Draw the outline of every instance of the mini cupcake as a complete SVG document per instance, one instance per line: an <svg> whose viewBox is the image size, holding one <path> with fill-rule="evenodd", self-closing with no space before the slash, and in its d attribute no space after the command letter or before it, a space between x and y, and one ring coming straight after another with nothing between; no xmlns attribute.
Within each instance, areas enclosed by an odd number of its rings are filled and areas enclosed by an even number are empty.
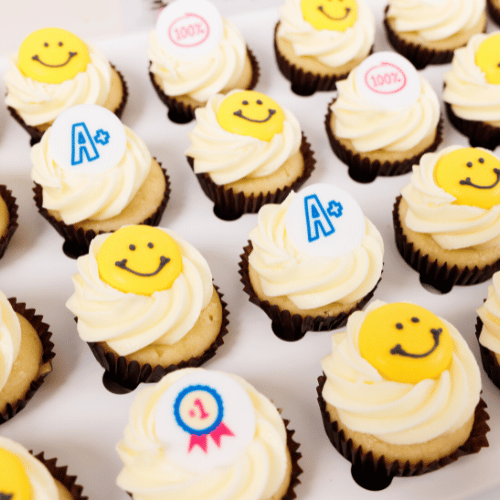
<svg viewBox="0 0 500 500"><path fill-rule="evenodd" d="M57 28L44 28L30 34L23 42L18 53L10 58L8 71L5 76L5 82L7 89L6 103L11 114L31 135L31 144L39 142L43 134L63 110L78 104L96 104L105 107L120 117L123 111L128 95L127 86L122 76L108 61L102 52L93 45L84 42L68 31Z"/></svg>
<svg viewBox="0 0 500 500"><path fill-rule="evenodd" d="M31 175L35 185L35 202L40 212L65 240L63 250L69 257L76 257L88 252L89 243L96 234L115 231L123 225L134 224L158 225L170 194L169 180L165 171L151 155L144 141L106 109L95 105L80 105L65 111L44 135L41 142L32 147L31 158L33 166Z"/></svg>
<svg viewBox="0 0 500 500"><path fill-rule="evenodd" d="M129 493L134 500L150 500L161 498L181 498L241 500L290 500L296 497L294 490L301 472L298 462L301 455L297 452L298 444L291 439L294 431L290 431L272 402L237 375L199 369L179 370L166 376L153 387L142 389L132 404L129 421L124 432L124 438L118 443L117 450L124 465L117 479L118 486Z"/></svg>
<svg viewBox="0 0 500 500"><path fill-rule="evenodd" d="M52 371L51 360L54 356L52 349L54 345L50 341L51 334L48 330L48 325L42 322L42 316L35 315L35 309L26 309L25 303L17 303L15 298L8 299L0 290L0 337L2 341L0 345L0 424L10 419L23 409L41 385L48 373Z"/></svg>
<svg viewBox="0 0 500 500"><path fill-rule="evenodd" d="M0 259L4 254L6 249L14 233L18 226L18 212L17 214L18 207L16 203L16 198L12 196L12 192L4 185L0 185Z"/></svg>
<svg viewBox="0 0 500 500"><path fill-rule="evenodd" d="M337 81L342 79L370 53L373 47L375 30L375 19L365 0L348 0L342 3L336 2L323 5L317 0L285 0L285 4L280 9L280 19L275 29L274 46L278 66L281 72L291 83L291 90L299 95L310 95L317 91L335 90Z"/></svg>
<svg viewBox="0 0 500 500"><path fill-rule="evenodd" d="M256 213L265 203L278 203L284 200L292 189L298 189L310 176L315 164L312 152L295 116L266 95L255 91L241 91L235 90L226 95L218 94L210 98L206 106L196 110L196 126L189 134L190 146L185 153L205 194L213 201L215 214L222 219L233 220L245 213Z"/></svg>
<svg viewBox="0 0 500 500"><path fill-rule="evenodd" d="M319 380L318 397L327 435L334 446L345 458L352 462L352 474L357 483L368 489L377 490L388 486L394 476L413 476L436 470L464 455L478 452L483 447L488 446L485 404L480 398L481 382L479 368L467 343L453 325L420 306L404 302L387 304L376 300L364 311L354 313L348 320L347 331L333 334L333 352L321 361L324 374Z"/></svg>
<svg viewBox="0 0 500 500"><path fill-rule="evenodd" d="M443 64L451 62L454 50L465 45L472 36L486 30L486 0L389 0L385 13L384 24L387 36L393 48L411 61L417 69L422 69L431 64Z"/></svg>
<svg viewBox="0 0 500 500"><path fill-rule="evenodd" d="M498 64L500 57L500 32L489 34L479 34L472 37L466 47L456 50L453 58L451 70L446 73L444 77L445 87L443 93L443 98L450 121L458 130L469 138L470 145L474 147L483 147L493 150L500 144L500 71Z"/></svg>
<svg viewBox="0 0 500 500"><path fill-rule="evenodd" d="M221 16L213 4L206 0L179 0L169 3L162 11L157 20L156 29L150 33L148 52L150 62L149 75L154 88L162 102L169 108L168 117L176 123L185 123L193 120L195 109L205 105L210 96L217 93L226 93L234 88L249 89L255 88L259 75L259 68L256 60L236 26Z"/></svg>
<svg viewBox="0 0 500 500"><path fill-rule="evenodd" d="M413 164L417 163L424 153L436 150L442 139L442 123L438 98L431 86L406 59L393 52L379 52L370 56L349 74L348 78L337 83L338 95L329 106L325 121L325 125L330 144L335 153L349 168L349 176L359 182L372 182L378 175L387 176L403 174L410 171Z"/></svg>
<svg viewBox="0 0 500 500"><path fill-rule="evenodd" d="M91 243L89 253L77 259L78 274L73 275L75 291L65 306L76 316L79 336L88 343L96 358L105 369L104 384L112 392L129 392L142 382L155 382L168 372L185 366L198 366L212 357L223 342L222 338L227 332L227 311L219 293L212 283L212 275L207 262L194 247L170 230L141 225L124 227L113 233L96 236Z"/></svg>
<svg viewBox="0 0 500 500"><path fill-rule="evenodd" d="M297 194L293 192L280 204L272 204L262 207L258 215L258 225L249 232L249 243L241 257L240 272L245 291L250 297L250 301L262 308L271 319L274 333L284 340L292 341L302 338L307 331L319 331L335 329L345 324L348 315L364 306L373 295L382 273L384 246L380 233L364 215L355 200L344 191L326 184L317 184L304 189Z"/></svg>
<svg viewBox="0 0 500 500"><path fill-rule="evenodd" d="M429 285L443 293L449 292L454 285L472 285L489 279L500 267L500 160L490 152L481 148L466 148L458 146L450 146L436 153L430 153L423 156L419 165L414 166L410 183L403 188L394 206L393 215L396 243L400 253L407 263L419 273L422 284Z"/></svg>
<svg viewBox="0 0 500 500"><path fill-rule="evenodd" d="M487 0L487 5L489 13L491 17L496 23L500 25L500 1L498 0Z"/></svg>
<svg viewBox="0 0 500 500"><path fill-rule="evenodd" d="M35 456L20 444L10 439L0 436L0 460L2 464L2 474L0 478L0 498L8 500L25 499L31 498L35 499L42 498L48 500L83 500L87 498L82 495L83 488L75 483L77 477L67 475L67 467L56 466L57 459L46 459L43 452Z"/></svg>

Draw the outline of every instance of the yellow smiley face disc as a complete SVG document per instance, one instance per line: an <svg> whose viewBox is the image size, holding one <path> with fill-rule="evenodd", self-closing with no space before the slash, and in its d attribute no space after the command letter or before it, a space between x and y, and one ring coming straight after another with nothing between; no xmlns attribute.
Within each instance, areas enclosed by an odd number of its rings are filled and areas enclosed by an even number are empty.
<svg viewBox="0 0 500 500"><path fill-rule="evenodd" d="M500 84L500 33L487 37L480 45L475 56L475 63L485 74L487 81L492 84Z"/></svg>
<svg viewBox="0 0 500 500"><path fill-rule="evenodd" d="M0 477L0 498L3 498L15 500L30 500L33 498L31 485L21 460L16 456L7 450L0 448L0 462L1 466Z"/></svg>
<svg viewBox="0 0 500 500"><path fill-rule="evenodd" d="M223 129L229 132L245 136L250 136L265 141L270 141L275 135L283 131L284 116L283 112L276 102L264 94L253 91L242 91L233 93L224 99L220 105L216 116L218 122Z"/></svg>
<svg viewBox="0 0 500 500"><path fill-rule="evenodd" d="M23 42L20 48L18 58L19 68L23 74L37 81L47 83L60 83L73 78L80 72L84 72L90 60L88 50L83 41L68 31L57 28L44 28L30 34Z"/></svg>
<svg viewBox="0 0 500 500"><path fill-rule="evenodd" d="M390 303L375 309L366 316L359 333L359 347L361 355L366 360L385 378L392 381L415 384L424 379L435 379L450 366L454 343L443 321L429 311L417 305L406 303Z"/></svg>
<svg viewBox="0 0 500 500"><path fill-rule="evenodd" d="M97 254L97 262L100 278L111 286L123 292L150 296L153 292L169 289L182 271L182 258L180 250L176 243L170 236L160 229L145 225L137 225L124 227L113 233L105 240Z"/></svg>
<svg viewBox="0 0 500 500"><path fill-rule="evenodd" d="M475 206L482 208L489 209L496 205L500 204L500 160L491 153L483 149L473 148L461 148L441 157L436 164L434 172L435 181L437 185L456 198L455 204Z"/></svg>
<svg viewBox="0 0 500 500"><path fill-rule="evenodd" d="M357 18L357 5L356 0L301 0L301 8L304 19L317 30L344 31L353 25Z"/></svg>

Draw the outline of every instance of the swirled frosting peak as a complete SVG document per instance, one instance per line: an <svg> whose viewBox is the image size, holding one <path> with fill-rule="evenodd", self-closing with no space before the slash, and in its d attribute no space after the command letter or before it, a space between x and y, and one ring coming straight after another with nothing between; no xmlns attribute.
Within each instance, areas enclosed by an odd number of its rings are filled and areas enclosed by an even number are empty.
<svg viewBox="0 0 500 500"><path fill-rule="evenodd" d="M21 340L21 329L19 321L5 294L0 291L0 390L3 388L10 374L13 364L16 359L19 352Z"/></svg>
<svg viewBox="0 0 500 500"><path fill-rule="evenodd" d="M483 327L479 339L480 344L492 351L500 354L500 273L496 272L493 276L492 283L488 288L488 295L487 299L482 306L478 308L477 312L483 323Z"/></svg>
<svg viewBox="0 0 500 500"><path fill-rule="evenodd" d="M463 426L473 415L480 396L481 380L478 365L466 342L453 325L441 318L436 324L442 322L452 341L452 358L449 367L433 378L424 378L415 383L393 381L385 377L360 352L360 331L372 312L386 305L381 301L374 301L363 311L356 312L348 318L347 331L333 334L332 341L332 353L323 359L321 364L326 377L323 395L324 400L337 409L340 420L351 430L373 435L377 438L390 444L407 445L426 442L445 433L453 431ZM400 352L405 348L413 353L423 354L424 359L427 347L412 345L410 336L406 345L401 332L398 341L399 349L395 352L386 353L386 357L401 356ZM418 323L412 323L413 317L407 318L391 317L391 327L411 330L419 327ZM433 334L424 332L431 345ZM419 313L414 318L420 319Z"/></svg>

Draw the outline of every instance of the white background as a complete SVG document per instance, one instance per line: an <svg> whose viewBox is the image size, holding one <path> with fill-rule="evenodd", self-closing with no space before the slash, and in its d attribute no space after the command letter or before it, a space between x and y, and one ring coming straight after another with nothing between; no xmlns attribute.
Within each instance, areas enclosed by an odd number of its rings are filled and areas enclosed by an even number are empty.
<svg viewBox="0 0 500 500"><path fill-rule="evenodd" d="M99 46L123 74L129 86L130 96L122 120L145 140L153 154L166 168L171 180L172 194L161 224L178 232L199 249L210 263L214 278L228 304L230 325L224 345L205 367L239 374L274 401L291 424L301 445L302 484L296 488L297 497L305 500L346 499L494 499L500 495L498 468L500 457L500 392L483 373L483 393L491 418L490 447L475 455L465 457L438 471L416 478L396 478L388 489L377 493L365 491L354 483L350 475L350 465L331 445L324 432L316 399L317 377L321 374L320 359L331 352L331 332L309 333L298 343L286 343L274 337L268 317L249 301L239 280L238 262L249 231L256 223L256 215L246 215L234 222L219 221L212 213L212 203L205 197L183 155L188 143L186 134L195 124L177 125L166 120L166 109L156 96L147 76L147 33L145 29L136 33L104 38L99 34ZM54 369L28 406L12 420L0 426L0 434L14 439L36 452L45 451L48 457L59 457L59 464L68 465L70 474L76 474L90 499L124 500L129 497L114 485L121 466L115 450L128 417L128 409L136 394L114 395L104 389L101 382L103 370L94 359L86 344L79 339L73 317L64 304L72 292L71 274L76 272L76 263L61 252L62 240L36 210L32 197L28 135L8 114L6 109L0 109L0 183L6 184L17 198L20 209L19 227L0 265L0 290L37 310L51 326L56 355L53 364ZM478 347L474 335L477 309L487 294L487 283L469 287L457 287L446 295L431 294L420 286L417 274L400 257L394 243L392 224L392 205L402 186L409 182L409 175L393 178L378 178L369 185L358 184L348 177L346 167L331 152L322 121L334 93L321 93L305 98L291 94L288 83L277 70L272 47L273 29L278 17L276 8L229 16L241 30L260 63L262 75L256 89L269 95L296 114L315 152L317 167L308 183L325 182L336 184L351 193L381 232L386 246L384 273L374 297L387 301L409 300L418 303L450 321L461 330L479 361ZM381 24L384 0L371 0L377 18L376 51L389 49ZM440 96L446 65L421 71ZM455 144L467 145L467 141L445 121L443 146ZM19 42L28 34L26 18L20 15L11 22ZM0 73L5 74L7 62L5 57L0 62ZM490 22L489 31L497 28Z"/></svg>

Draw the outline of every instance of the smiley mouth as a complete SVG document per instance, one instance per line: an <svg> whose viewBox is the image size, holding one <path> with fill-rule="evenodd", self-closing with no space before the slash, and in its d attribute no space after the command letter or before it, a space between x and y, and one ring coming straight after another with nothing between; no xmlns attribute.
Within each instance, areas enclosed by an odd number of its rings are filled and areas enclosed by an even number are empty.
<svg viewBox="0 0 500 500"><path fill-rule="evenodd" d="M259 120L250 118L245 116L242 111L241 109L233 113L234 115L244 119L251 122L258 123L264 123L268 121L276 112L276 110L268 108L268 115L265 119Z"/></svg>
<svg viewBox="0 0 500 500"><path fill-rule="evenodd" d="M335 18L326 13L323 6L321 5L316 8L320 11L320 12L331 20L336 21L340 21L344 20L349 16L351 9L346 7L345 10L345 14L344 16L339 18Z"/></svg>
<svg viewBox="0 0 500 500"><path fill-rule="evenodd" d="M409 353L402 348L401 344L398 344L390 350L390 354L399 355L406 357L415 358L423 358L428 356L438 347L440 334L443 332L442 328L438 329L431 329L430 331L433 337L434 341L434 346L428 351L422 354L417 354Z"/></svg>
<svg viewBox="0 0 500 500"><path fill-rule="evenodd" d="M69 63L72 58L78 54L77 52L70 52L69 51L67 60L64 63L56 65L52 65L44 62L40 59L38 55L36 55L32 56L32 60L36 61L43 65L47 67L54 68L58 68L63 67Z"/></svg>
<svg viewBox="0 0 500 500"><path fill-rule="evenodd" d="M497 177L496 181L492 184L488 186L477 185L477 184L472 183L470 177L468 177L464 180L460 180L459 183L461 185L468 185L475 188L480 189L491 189L495 187L500 181L500 169L494 168L493 171L497 176Z"/></svg>
<svg viewBox="0 0 500 500"><path fill-rule="evenodd" d="M170 258L164 256L160 256L160 263L155 271L151 273L143 273L139 272L127 267L127 258L120 261L115 261L115 266L127 271L138 276L145 277L150 277L154 276L159 273L168 262L170 262Z"/></svg>

